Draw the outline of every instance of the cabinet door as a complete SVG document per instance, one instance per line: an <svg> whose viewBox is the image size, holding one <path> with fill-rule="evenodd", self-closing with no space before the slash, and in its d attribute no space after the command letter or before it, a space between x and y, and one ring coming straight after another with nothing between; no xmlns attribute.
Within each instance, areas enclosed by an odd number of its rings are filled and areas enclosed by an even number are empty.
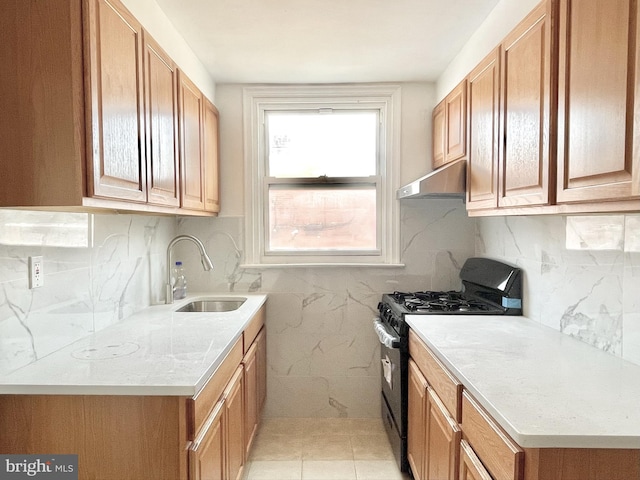
<svg viewBox="0 0 640 480"><path fill-rule="evenodd" d="M467 139L466 136L466 106L467 84L465 79L445 98L446 122L446 142L445 163L451 162L465 156Z"/></svg>
<svg viewBox="0 0 640 480"><path fill-rule="evenodd" d="M551 57L551 11L553 2L548 1L542 3L503 40L502 65L500 130L502 139L500 143L499 189L500 195L499 206L504 207L526 205L544 205L550 203L550 171L553 162L551 136L552 127L551 116Z"/></svg>
<svg viewBox="0 0 640 480"><path fill-rule="evenodd" d="M424 472L425 470L427 419L427 391L428 385L426 380L413 360L409 359L408 386L408 415L407 452L408 460L414 480L421 480L425 478Z"/></svg>
<svg viewBox="0 0 640 480"><path fill-rule="evenodd" d="M171 206L179 206L179 176L177 79L177 69L175 64L146 31L144 31L144 57L145 101L147 173L148 203Z"/></svg>
<svg viewBox="0 0 640 480"><path fill-rule="evenodd" d="M243 390L243 367L240 365L224 392L225 404L225 428L227 476L228 480L236 480L242 477L245 455L244 433Z"/></svg>
<svg viewBox="0 0 640 480"><path fill-rule="evenodd" d="M189 468L190 472L189 476L190 480L225 480L225 464L224 460L225 454L224 425L223 427L225 406L224 401L220 401L216 405L207 420L201 431L189 448Z"/></svg>
<svg viewBox="0 0 640 480"><path fill-rule="evenodd" d="M640 157L637 144L634 140L636 127L635 122L640 101L637 97L638 57L637 31L638 27L637 1L633 0L560 0L558 150L557 202L571 202L625 199L640 194Z"/></svg>
<svg viewBox="0 0 640 480"><path fill-rule="evenodd" d="M456 421L452 418L444 405L432 388L428 388L427 420L428 428L426 446L428 454L425 477L429 480L457 480L459 468L459 446L461 438L461 431Z"/></svg>
<svg viewBox="0 0 640 480"><path fill-rule="evenodd" d="M204 206L203 149L203 132L204 98L199 89L180 70L179 75L179 96L180 164L181 186L181 206L188 209L203 210Z"/></svg>
<svg viewBox="0 0 640 480"><path fill-rule="evenodd" d="M266 327L263 327L256 339L257 349L256 361L257 381L257 408L258 422L260 419L266 399L267 391L267 352L266 331Z"/></svg>
<svg viewBox="0 0 640 480"><path fill-rule="evenodd" d="M244 407L245 437L245 451L248 456L248 454L257 429L258 419L258 399L257 395L258 391L257 356L257 342L254 342L249 349L243 358L244 372Z"/></svg>
<svg viewBox="0 0 640 480"><path fill-rule="evenodd" d="M484 467L468 443L464 440L462 440L460 446L460 473L459 480L493 480L489 473Z"/></svg>
<svg viewBox="0 0 640 480"><path fill-rule="evenodd" d="M498 193L497 189L498 179L498 155L499 75L499 49L496 49L488 56L470 73L468 83L469 123L469 142L467 180L467 210L496 208L498 203Z"/></svg>
<svg viewBox="0 0 640 480"><path fill-rule="evenodd" d="M204 169L204 210L212 212L220 212L219 173L219 113L215 106L208 100L204 98L204 130L203 137L204 143L203 147Z"/></svg>
<svg viewBox="0 0 640 480"><path fill-rule="evenodd" d="M142 28L135 18L116 0L90 0L86 14L88 54L86 58L89 76L86 100L89 121L88 128L90 151L88 166L88 195L93 196L145 202L147 197L145 175L144 135L142 69Z"/></svg>
<svg viewBox="0 0 640 480"><path fill-rule="evenodd" d="M445 161L446 140L445 117L445 102L444 100L434 108L432 115L432 135L433 143L432 147L433 155L433 169L436 169L444 165Z"/></svg>

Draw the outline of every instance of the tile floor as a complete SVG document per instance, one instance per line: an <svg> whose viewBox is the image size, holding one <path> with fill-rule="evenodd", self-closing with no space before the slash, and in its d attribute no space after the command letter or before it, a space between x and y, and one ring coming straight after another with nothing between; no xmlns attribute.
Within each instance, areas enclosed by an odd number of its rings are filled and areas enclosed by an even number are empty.
<svg viewBox="0 0 640 480"><path fill-rule="evenodd" d="M253 445L251 454L244 473L244 480L410 480L410 476L401 474L396 464L384 428L380 419L316 419L264 418Z"/></svg>

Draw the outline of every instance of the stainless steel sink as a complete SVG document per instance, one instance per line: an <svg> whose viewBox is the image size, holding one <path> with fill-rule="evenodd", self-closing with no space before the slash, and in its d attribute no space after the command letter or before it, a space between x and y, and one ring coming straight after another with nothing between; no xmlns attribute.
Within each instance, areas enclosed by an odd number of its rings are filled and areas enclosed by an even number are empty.
<svg viewBox="0 0 640 480"><path fill-rule="evenodd" d="M224 298L208 299L193 301L176 310L176 312L228 312L237 310L246 300L246 298L239 298Z"/></svg>

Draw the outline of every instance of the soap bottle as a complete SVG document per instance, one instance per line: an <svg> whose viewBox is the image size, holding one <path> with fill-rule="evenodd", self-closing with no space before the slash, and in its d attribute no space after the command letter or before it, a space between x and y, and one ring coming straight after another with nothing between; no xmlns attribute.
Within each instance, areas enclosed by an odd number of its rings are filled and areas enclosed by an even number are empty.
<svg viewBox="0 0 640 480"><path fill-rule="evenodd" d="M181 261L176 261L175 266L173 270L173 277L174 281L173 288L173 296L174 300L177 300L185 298L187 293L187 284L183 266Z"/></svg>

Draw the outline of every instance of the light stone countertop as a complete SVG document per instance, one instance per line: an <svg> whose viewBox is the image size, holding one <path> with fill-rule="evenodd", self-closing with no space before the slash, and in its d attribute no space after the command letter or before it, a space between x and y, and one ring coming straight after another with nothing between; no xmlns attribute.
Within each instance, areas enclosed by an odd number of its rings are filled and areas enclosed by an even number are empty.
<svg viewBox="0 0 640 480"><path fill-rule="evenodd" d="M434 315L411 315L406 317L410 326L451 372L520 446L527 448L640 448L640 366L597 349L569 336L523 317L501 316Z"/></svg>
<svg viewBox="0 0 640 480"><path fill-rule="evenodd" d="M222 294L193 294L170 305L151 306L119 323L106 328L0 378L0 394L136 395L165 395L194 396L223 360L252 318L266 301L266 294ZM174 312L188 302L208 297L233 298L246 298L244 304L235 311L219 313Z"/></svg>

